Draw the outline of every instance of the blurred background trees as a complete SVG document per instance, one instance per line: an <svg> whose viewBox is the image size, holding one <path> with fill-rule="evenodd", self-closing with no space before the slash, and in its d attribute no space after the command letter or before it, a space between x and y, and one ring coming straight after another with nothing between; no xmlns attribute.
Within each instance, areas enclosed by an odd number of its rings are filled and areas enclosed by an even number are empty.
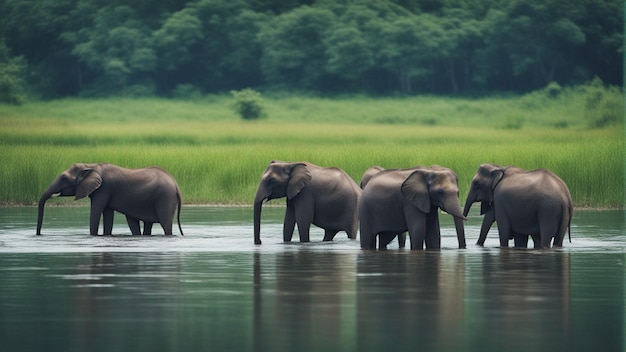
<svg viewBox="0 0 626 352"><path fill-rule="evenodd" d="M24 86L40 97L123 95L153 95L172 96L184 91L203 92L227 92L248 87L336 93L405 94L480 94L498 92L528 92L555 82L563 86L588 82L595 77L610 85L623 86L623 0L379 0L190 0L152 0L95 2L88 0L5 0L0 5L0 52L0 83L15 78L16 86Z"/></svg>

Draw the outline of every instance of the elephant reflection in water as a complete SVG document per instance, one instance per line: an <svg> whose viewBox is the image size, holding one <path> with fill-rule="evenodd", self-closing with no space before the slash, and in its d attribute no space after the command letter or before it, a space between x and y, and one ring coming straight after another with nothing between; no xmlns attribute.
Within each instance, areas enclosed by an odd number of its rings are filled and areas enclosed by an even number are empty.
<svg viewBox="0 0 626 352"><path fill-rule="evenodd" d="M348 335L341 328L353 328L353 324L344 322L345 317L354 315L350 310L354 308L352 304L346 304L352 301L351 289L354 281L354 255L323 252L289 252L279 253L275 256L262 255L255 251L254 257L254 350L265 351L295 351L299 350L312 351L332 350L351 342L343 340Z"/></svg>
<svg viewBox="0 0 626 352"><path fill-rule="evenodd" d="M174 305L186 298L185 287L181 283L182 264L181 257L167 254L131 255L127 253L117 253L103 252L74 257L65 259L69 271L67 277L73 277L73 288L67 291L70 295L67 316L68 327L60 330L68 333L72 338L72 348L78 351L102 351L108 346L136 346L140 340L146 350L157 351L163 349L163 339L171 335L171 322L180 320L180 312ZM158 304L160 297L167 297L167 304ZM133 331L133 334L120 334L119 331ZM63 323L63 319L53 324L59 329L58 325ZM159 258L166 260L162 263Z"/></svg>
<svg viewBox="0 0 626 352"><path fill-rule="evenodd" d="M519 350L530 351L565 351L580 350L571 344L576 335L572 330L572 313L571 299L572 293L570 253L560 251L532 254L526 251L500 251L492 253L486 252L483 258L482 267L478 267L475 272L469 272L478 287L482 287L478 297L470 298L474 303L483 305L482 309L476 309L473 318L483 328L476 337L477 340L484 339L492 344L483 350L510 350L510 346L519 346ZM579 338L585 339L584 332Z"/></svg>
<svg viewBox="0 0 626 352"><path fill-rule="evenodd" d="M467 296L465 255L444 255L439 251L423 251L425 252L407 254L389 253L375 255L369 252L363 252L358 255L356 279L357 299L356 313L357 333L357 351L396 351L411 350L436 351L451 351L462 350L466 347L460 339L456 338L455 332L462 330L467 319L464 305Z"/></svg>

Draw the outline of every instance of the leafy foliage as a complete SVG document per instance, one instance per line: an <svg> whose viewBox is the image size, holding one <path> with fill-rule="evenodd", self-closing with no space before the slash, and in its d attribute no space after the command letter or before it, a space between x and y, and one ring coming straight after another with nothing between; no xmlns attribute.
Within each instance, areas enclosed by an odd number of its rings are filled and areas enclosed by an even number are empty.
<svg viewBox="0 0 626 352"><path fill-rule="evenodd" d="M584 92L585 96L585 114L589 121L589 125L594 128L598 128L618 124L623 122L624 110L624 104L623 97L619 89L615 86L605 87L600 79L595 78L591 83L581 88Z"/></svg>
<svg viewBox="0 0 626 352"><path fill-rule="evenodd" d="M246 120L250 120L257 119L264 116L264 110L262 105L262 101L261 94L249 88L247 88L240 91L231 91L231 95L234 97L235 101L233 105L234 109L242 118Z"/></svg>
<svg viewBox="0 0 626 352"><path fill-rule="evenodd" d="M6 0L0 3L0 37L15 56L23 58L29 72L19 71L20 78L43 96L104 95L132 93L170 95L179 86L192 85L202 92L223 92L244 87L257 87L313 91L395 93L466 93L501 91L528 92L555 82L562 86L581 84L596 76L611 86L623 86L623 2L619 0L514 0L416 1L394 0L295 0L281 1L259 0L153 0L96 2L87 0Z"/></svg>
<svg viewBox="0 0 626 352"><path fill-rule="evenodd" d="M10 57L9 51L4 42L0 42L0 102L19 105L24 102L24 84L22 76L25 69L25 65L24 60L20 57Z"/></svg>

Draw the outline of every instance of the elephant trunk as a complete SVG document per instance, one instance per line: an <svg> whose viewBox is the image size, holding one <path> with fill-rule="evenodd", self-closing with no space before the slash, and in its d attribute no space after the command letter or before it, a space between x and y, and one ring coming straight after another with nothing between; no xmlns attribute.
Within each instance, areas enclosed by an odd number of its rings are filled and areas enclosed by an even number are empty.
<svg viewBox="0 0 626 352"><path fill-rule="evenodd" d="M467 219L465 215L461 211L461 209L458 198L447 200L444 204L443 210L449 214L453 216L454 221L458 240L459 248L466 248L466 243L464 227L464 223Z"/></svg>
<svg viewBox="0 0 626 352"><path fill-rule="evenodd" d="M454 217L454 222L456 230L459 247L461 249L462 249L466 248L466 244L464 228L464 220L460 219L461 218Z"/></svg>
<svg viewBox="0 0 626 352"><path fill-rule="evenodd" d="M468 194L464 207L464 209L463 214L466 218L469 213L471 207L477 200L477 192L475 192L472 188Z"/></svg>
<svg viewBox="0 0 626 352"><path fill-rule="evenodd" d="M254 206L254 243L258 245L262 243L260 237L260 223L261 217L262 201L255 201Z"/></svg>
<svg viewBox="0 0 626 352"><path fill-rule="evenodd" d="M270 196L270 192L261 184L260 184L255 197L254 204L254 217L253 222L254 220L254 241L257 245L261 244L260 233L261 211L263 202Z"/></svg>
<svg viewBox="0 0 626 352"><path fill-rule="evenodd" d="M43 221L44 209L45 204L48 199L51 198L54 193L56 193L56 182L55 182L46 189L41 196L38 206L38 217L37 224L36 235L41 235L41 230Z"/></svg>

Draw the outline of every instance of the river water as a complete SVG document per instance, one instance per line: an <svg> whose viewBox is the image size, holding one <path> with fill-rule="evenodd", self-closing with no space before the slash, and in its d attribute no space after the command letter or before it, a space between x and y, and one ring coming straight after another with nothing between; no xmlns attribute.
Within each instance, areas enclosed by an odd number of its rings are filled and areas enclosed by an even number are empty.
<svg viewBox="0 0 626 352"><path fill-rule="evenodd" d="M183 207L182 219L185 236L164 236L156 224L154 236L130 236L124 217L117 213L113 236L88 236L88 207L47 207L41 236L35 236L36 208L0 208L0 342L2 351L423 351L625 351L626 240L623 211L576 211L572 226L572 242L565 241L563 250L500 250L496 230L491 231L484 248L474 246L482 219L473 212L466 226L468 249L456 250L456 237L450 216L442 215L442 250L414 252L390 244L388 251L361 251L359 243L340 233L332 243L322 243L323 231L314 228L310 243L299 243L295 234L293 243L282 244L282 207L264 207L260 247L253 244L251 208L229 207Z"/></svg>

